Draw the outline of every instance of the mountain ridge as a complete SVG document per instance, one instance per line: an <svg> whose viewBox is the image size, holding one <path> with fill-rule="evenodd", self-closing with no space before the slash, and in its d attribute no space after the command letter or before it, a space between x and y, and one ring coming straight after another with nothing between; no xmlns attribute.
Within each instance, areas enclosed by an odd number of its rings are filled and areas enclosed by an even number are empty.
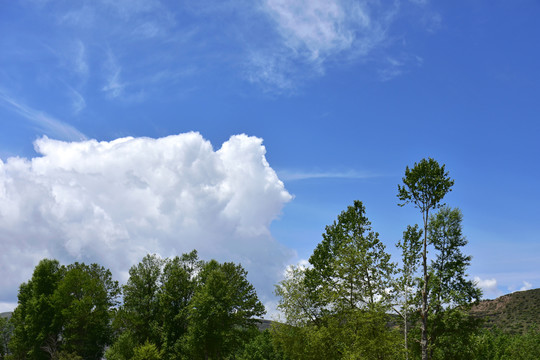
<svg viewBox="0 0 540 360"><path fill-rule="evenodd" d="M490 329L496 327L505 332L512 333L523 333L533 326L540 326L540 288L522 291L518 291L504 295L492 300L482 300L472 306L470 313L474 316L484 320L484 327Z"/></svg>

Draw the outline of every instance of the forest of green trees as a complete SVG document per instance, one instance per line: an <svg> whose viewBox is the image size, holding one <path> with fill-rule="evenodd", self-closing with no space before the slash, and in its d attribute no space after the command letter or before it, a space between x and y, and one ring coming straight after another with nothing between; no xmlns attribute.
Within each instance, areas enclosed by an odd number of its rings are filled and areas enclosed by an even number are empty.
<svg viewBox="0 0 540 360"><path fill-rule="evenodd" d="M293 266L275 289L282 318L262 332L257 326L265 311L241 264L200 260L196 251L171 258L148 255L130 269L128 282L120 287L109 270L97 264L76 263L65 266L54 260L44 259L35 268L31 279L20 286L17 307L10 319L0 318L0 359L59 359L119 360L184 359L293 360L300 359L431 359L466 360L540 359L540 332L534 328L523 334L508 334L496 329L485 330L480 319L469 314L470 307L481 298L481 291L466 273L472 258L463 253L467 241L462 232L462 212L444 204L443 200L454 184L445 168L432 159L424 159L406 169L403 183L398 185L398 205L418 208L420 223L407 226L398 245L401 257L394 261L368 219L362 201L355 201L328 226L310 258L308 266Z"/></svg>

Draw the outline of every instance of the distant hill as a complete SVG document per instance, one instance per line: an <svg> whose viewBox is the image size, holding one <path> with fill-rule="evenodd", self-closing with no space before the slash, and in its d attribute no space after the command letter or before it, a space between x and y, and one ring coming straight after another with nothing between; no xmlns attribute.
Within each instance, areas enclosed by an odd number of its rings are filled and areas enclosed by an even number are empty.
<svg viewBox="0 0 540 360"><path fill-rule="evenodd" d="M505 332L514 334L526 332L531 326L536 325L540 331L540 288L526 291L520 291L505 295L492 300L482 300L471 308L470 313L474 316L484 320L484 327L491 329L496 327ZM389 326L398 328L401 323L396 314L390 314L391 320ZM268 320L263 320L259 327L261 331L271 326L272 321Z"/></svg>
<svg viewBox="0 0 540 360"><path fill-rule="evenodd" d="M492 300L482 300L478 304L474 305L470 311L473 316L484 319L484 326L489 329L496 327L505 332L512 333L522 333L535 324L540 330L540 288L531 290L514 292ZM265 330L271 326L272 320L262 320L258 325L259 330ZM7 318L11 318L12 312L2 312L0 317Z"/></svg>
<svg viewBox="0 0 540 360"><path fill-rule="evenodd" d="M2 312L4 313L0 313L0 318L9 318L7 319L11 318L12 312Z"/></svg>
<svg viewBox="0 0 540 360"><path fill-rule="evenodd" d="M537 324L540 329L540 289L535 289L531 290L516 292L502 296L493 300L484 300L473 306L471 312L474 316L485 319L484 326L488 328L497 327L506 332L511 333L523 333L530 327Z"/></svg>
<svg viewBox="0 0 540 360"><path fill-rule="evenodd" d="M257 326L260 331L263 331L270 328L273 322L272 320L259 319L260 323Z"/></svg>

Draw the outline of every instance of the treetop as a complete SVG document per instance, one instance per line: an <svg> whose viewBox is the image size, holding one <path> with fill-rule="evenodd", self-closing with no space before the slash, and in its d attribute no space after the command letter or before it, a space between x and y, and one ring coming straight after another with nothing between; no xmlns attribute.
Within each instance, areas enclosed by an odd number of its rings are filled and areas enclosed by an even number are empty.
<svg viewBox="0 0 540 360"><path fill-rule="evenodd" d="M402 179L403 185L398 185L398 197L402 202L397 205L404 206L405 204L412 203L418 208L423 211L433 208L437 208L443 205L441 201L444 197L451 189L454 184L454 180L449 177L448 171L445 171L445 165L441 165L435 160L431 158L424 159L419 162L414 164L413 168L406 167L405 175Z"/></svg>

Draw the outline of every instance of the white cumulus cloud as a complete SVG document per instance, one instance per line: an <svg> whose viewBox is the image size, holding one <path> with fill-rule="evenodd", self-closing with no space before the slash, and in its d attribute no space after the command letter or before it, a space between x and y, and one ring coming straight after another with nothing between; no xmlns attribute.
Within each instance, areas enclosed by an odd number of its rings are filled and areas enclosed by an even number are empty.
<svg viewBox="0 0 540 360"><path fill-rule="evenodd" d="M481 290L482 290L484 299L485 298L493 298L501 295L501 293L498 288L498 283L496 279L495 278L487 279L481 279L480 277L476 276L475 278L474 276L474 281Z"/></svg>
<svg viewBox="0 0 540 360"><path fill-rule="evenodd" d="M18 285L29 278L34 267L42 257L55 258L66 264L75 261L97 262L111 269L120 280L124 280L128 269L148 253L171 256L197 249L202 259L240 262L249 272L249 278L257 288L261 297L270 300L273 286L279 279L292 254L271 236L269 226L291 197L265 158L265 149L260 138L239 135L233 136L216 151L199 133L187 133L158 139L127 137L108 142L99 142L95 140L68 142L42 138L35 142L35 149L41 156L30 159L12 158L0 162L0 239L3 247L0 253L1 293L0 302L9 303L15 300Z"/></svg>

